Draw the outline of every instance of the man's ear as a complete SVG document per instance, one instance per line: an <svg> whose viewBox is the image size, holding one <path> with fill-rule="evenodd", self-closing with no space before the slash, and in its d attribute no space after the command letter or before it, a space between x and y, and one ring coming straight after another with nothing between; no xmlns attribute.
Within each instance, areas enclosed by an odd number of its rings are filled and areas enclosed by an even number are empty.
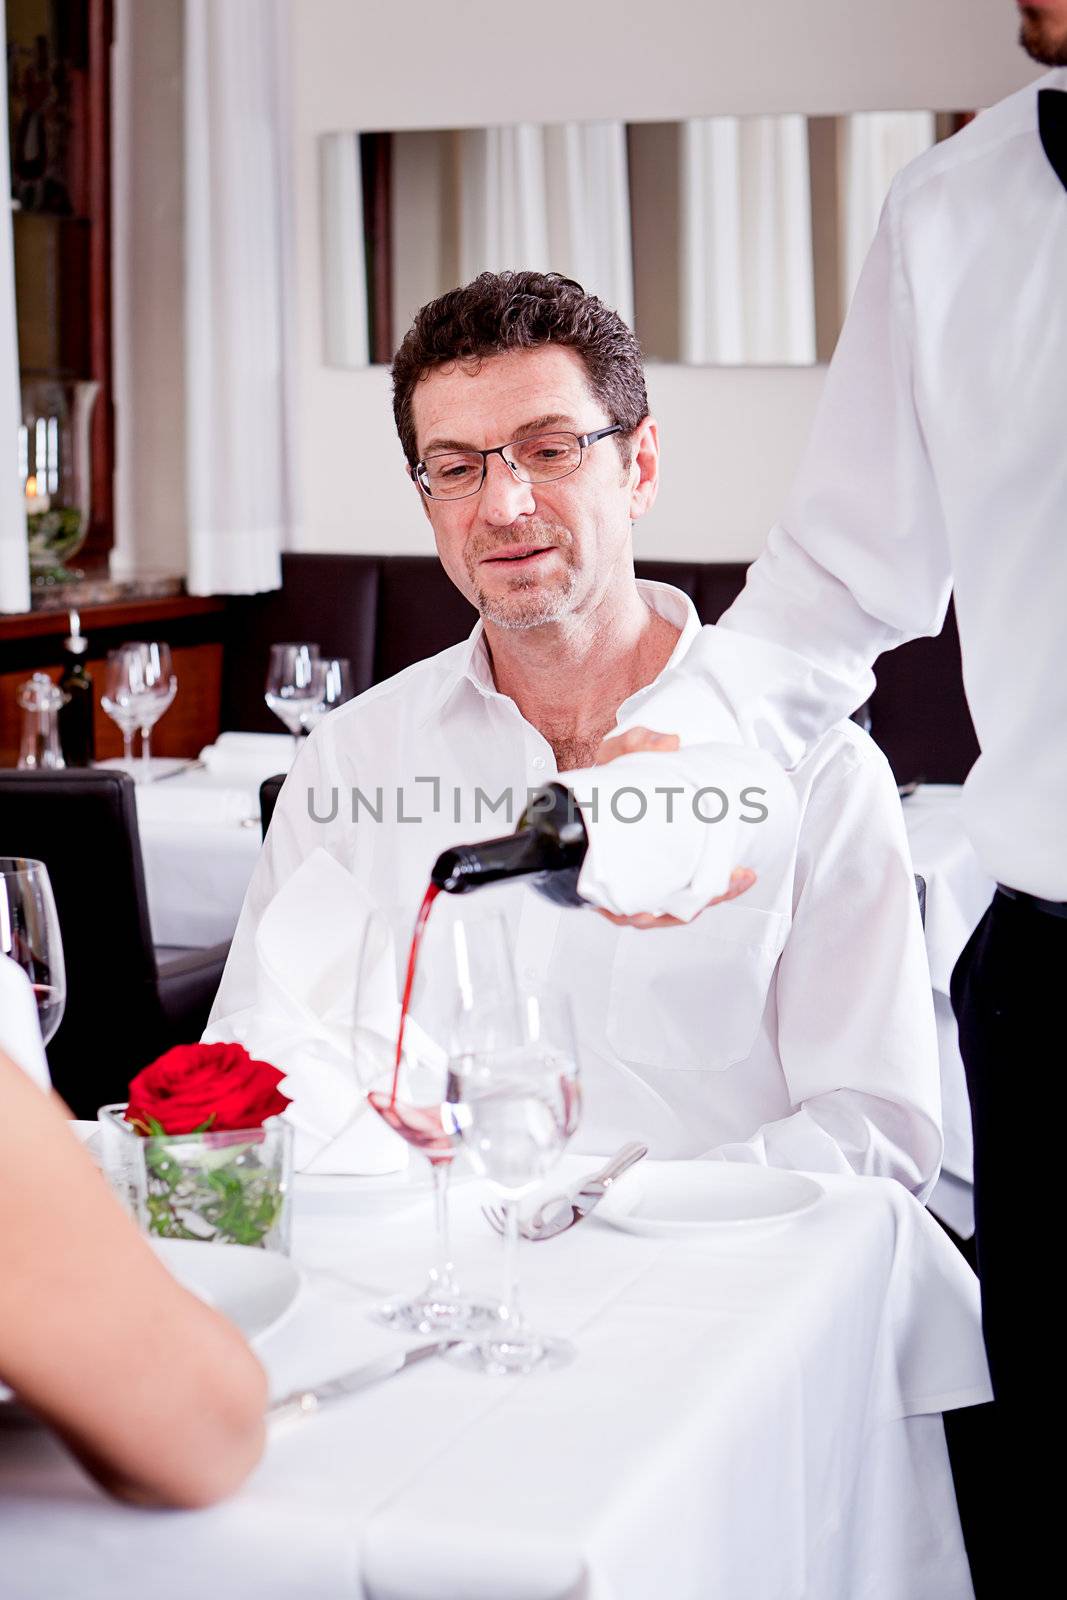
<svg viewBox="0 0 1067 1600"><path fill-rule="evenodd" d="M647 416L632 435L633 457L630 470L631 482L630 517L633 522L650 510L655 501L658 490L659 474L659 451L658 426L654 418Z"/></svg>

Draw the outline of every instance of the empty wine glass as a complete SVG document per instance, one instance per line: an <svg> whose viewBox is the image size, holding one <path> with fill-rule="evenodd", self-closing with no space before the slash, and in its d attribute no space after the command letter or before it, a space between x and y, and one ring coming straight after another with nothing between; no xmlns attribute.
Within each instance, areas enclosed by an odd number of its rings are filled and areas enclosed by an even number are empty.
<svg viewBox="0 0 1067 1600"><path fill-rule="evenodd" d="M470 1163L499 1192L506 1218L504 1294L497 1321L484 1335L449 1347L447 1358L470 1369L496 1376L527 1372L542 1362L559 1365L573 1357L573 1347L566 1341L542 1335L529 1327L520 1308L517 1273L518 1201L555 1166L579 1123L580 1097L574 1029L569 1004L563 996L541 993L522 996L519 1003L480 1010L471 1044L452 1060L447 1095L450 1103L452 1123Z"/></svg>
<svg viewBox="0 0 1067 1600"><path fill-rule="evenodd" d="M104 711L118 726L123 737L124 759L128 762L132 761L132 742L134 733L140 724L141 702L145 688L144 664L148 647L146 643L136 642L126 644L108 653L104 692L100 700Z"/></svg>
<svg viewBox="0 0 1067 1600"><path fill-rule="evenodd" d="M446 1102L450 1055L456 1040L469 1038L481 1008L506 1004L515 991L507 924L499 914L443 918L435 924L413 967L410 961L413 917L409 908L372 912L365 929L357 978L353 1042L357 1073L378 1116L429 1161L434 1187L437 1252L426 1285L414 1295L392 1299L373 1313L376 1319L402 1332L454 1334L473 1331L493 1320L495 1309L467 1298L461 1291L451 1258L448 1217L448 1184L457 1141ZM398 1035L403 995L409 997L401 1051L398 1055Z"/></svg>
<svg viewBox="0 0 1067 1600"><path fill-rule="evenodd" d="M320 658L323 669L322 697L303 712L301 720L303 731L308 733L314 729L330 711L354 697L350 664L347 658Z"/></svg>
<svg viewBox="0 0 1067 1600"><path fill-rule="evenodd" d="M304 642L271 645L265 690L266 704L294 737L296 750L299 750L300 738L304 731L303 717L323 700L326 674L319 664L319 648L317 644Z"/></svg>
<svg viewBox="0 0 1067 1600"><path fill-rule="evenodd" d="M28 975L37 1004L39 1022L44 1043L49 1043L60 1025L65 1008L66 984L61 934L48 871L43 862L25 858L0 856L0 953L13 959Z"/></svg>
<svg viewBox="0 0 1067 1600"><path fill-rule="evenodd" d="M177 692L178 682L173 670L170 648L166 643L152 642L144 647L142 682L143 690L138 699L139 716L138 720L142 741L142 760L146 764L151 760L150 741L152 728L171 705Z"/></svg>

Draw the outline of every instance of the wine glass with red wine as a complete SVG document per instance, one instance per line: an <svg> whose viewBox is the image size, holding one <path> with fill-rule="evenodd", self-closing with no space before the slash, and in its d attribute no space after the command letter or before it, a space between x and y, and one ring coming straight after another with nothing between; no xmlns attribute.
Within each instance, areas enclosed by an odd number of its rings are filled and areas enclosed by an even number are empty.
<svg viewBox="0 0 1067 1600"><path fill-rule="evenodd" d="M35 996L43 1041L47 1045L57 1031L63 1016L66 997L66 981L61 934L48 871L43 862L26 858L0 856L0 953L11 958L27 973Z"/></svg>
<svg viewBox="0 0 1067 1600"><path fill-rule="evenodd" d="M430 898L417 913L415 906L374 911L369 918L363 936L355 996L353 1047L357 1071L370 1103L382 1120L428 1162L433 1181L437 1248L426 1285L414 1295L392 1299L372 1313L376 1320L405 1333L454 1335L472 1333L495 1317L496 1308L463 1295L451 1259L448 1212L448 1185L458 1141L446 1099L450 1057L462 1042L476 1034L481 1011L517 1003L508 924L500 914L458 915L453 901L438 919L429 919Z"/></svg>

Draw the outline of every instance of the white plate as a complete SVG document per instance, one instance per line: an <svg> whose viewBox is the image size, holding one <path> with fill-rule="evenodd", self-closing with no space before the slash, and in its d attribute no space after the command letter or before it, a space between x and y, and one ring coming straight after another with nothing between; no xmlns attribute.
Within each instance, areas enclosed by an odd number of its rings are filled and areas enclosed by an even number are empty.
<svg viewBox="0 0 1067 1600"><path fill-rule="evenodd" d="M645 1160L615 1185L592 1215L609 1225L634 1233L646 1235L766 1226L808 1211L825 1193L812 1178L795 1172L750 1164L704 1161L653 1162Z"/></svg>
<svg viewBox="0 0 1067 1600"><path fill-rule="evenodd" d="M288 1258L273 1252L251 1247L182 1240L159 1239L150 1241L156 1254L183 1286L233 1321L253 1344L277 1325L292 1308L300 1288L300 1273Z"/></svg>

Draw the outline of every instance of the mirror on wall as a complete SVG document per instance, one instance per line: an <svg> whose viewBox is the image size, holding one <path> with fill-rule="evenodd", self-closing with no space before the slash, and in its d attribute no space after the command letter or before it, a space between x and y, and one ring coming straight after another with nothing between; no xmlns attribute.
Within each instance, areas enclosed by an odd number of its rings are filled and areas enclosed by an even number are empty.
<svg viewBox="0 0 1067 1600"><path fill-rule="evenodd" d="M615 307L635 329L646 359L700 365L805 365L829 359L891 180L905 163L961 126L968 114L913 111L826 117L793 115L705 118L669 123L575 123L466 129L333 133L320 136L324 351L327 364L350 368L389 360L419 305L487 269L524 266L562 271Z"/></svg>

